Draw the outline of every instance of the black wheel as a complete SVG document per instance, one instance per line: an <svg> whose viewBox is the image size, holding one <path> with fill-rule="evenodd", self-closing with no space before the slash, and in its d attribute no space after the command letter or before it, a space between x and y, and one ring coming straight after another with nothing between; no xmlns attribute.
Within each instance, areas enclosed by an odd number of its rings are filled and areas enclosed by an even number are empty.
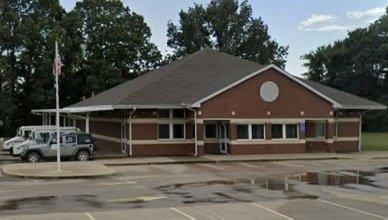
<svg viewBox="0 0 388 220"><path fill-rule="evenodd" d="M35 163L40 161L41 159L41 157L39 153L35 152L31 152L27 154L26 158L27 162L31 163Z"/></svg>
<svg viewBox="0 0 388 220"><path fill-rule="evenodd" d="M82 150L78 152L76 156L76 160L81 161L86 161L90 160L90 156L89 152L85 150Z"/></svg>

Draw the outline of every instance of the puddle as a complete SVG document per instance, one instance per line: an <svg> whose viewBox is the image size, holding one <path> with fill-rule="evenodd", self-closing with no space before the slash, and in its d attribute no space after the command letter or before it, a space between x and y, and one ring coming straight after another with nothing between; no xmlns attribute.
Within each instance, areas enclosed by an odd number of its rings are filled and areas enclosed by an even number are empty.
<svg viewBox="0 0 388 220"><path fill-rule="evenodd" d="M0 206L0 211L13 210L17 210L26 208L30 209L37 208L43 208L48 209L63 205L64 206L72 202L80 203L88 207L100 208L104 206L102 203L96 200L94 195L74 195L70 196L48 196L30 197L14 199L5 200Z"/></svg>
<svg viewBox="0 0 388 220"><path fill-rule="evenodd" d="M255 193L264 189L281 192L289 199L303 198L312 199L317 199L317 196L306 194L298 191L296 185L290 182L286 179L266 178L260 178L257 177L253 178L243 178L232 180L217 180L183 183L161 186L153 188L167 195L173 195L179 197L183 204L206 203L217 203L240 202L254 202ZM224 190L221 193L220 190Z"/></svg>
<svg viewBox="0 0 388 220"><path fill-rule="evenodd" d="M379 173L388 172L388 168L380 168L373 171L369 171L347 170L334 171L314 172L306 172L295 176L296 181L305 182L312 185L333 186L345 188L356 188L351 185L359 185L368 186L381 189L388 189L387 187L378 184L373 178Z"/></svg>

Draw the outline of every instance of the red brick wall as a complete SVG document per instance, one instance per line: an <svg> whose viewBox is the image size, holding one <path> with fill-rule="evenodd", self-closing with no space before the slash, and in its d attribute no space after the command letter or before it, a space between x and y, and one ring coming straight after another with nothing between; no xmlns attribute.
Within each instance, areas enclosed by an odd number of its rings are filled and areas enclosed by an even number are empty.
<svg viewBox="0 0 388 220"><path fill-rule="evenodd" d="M192 144L159 144L157 145L152 144L148 145L133 145L133 155L136 156L190 156L194 155L194 145Z"/></svg>
<svg viewBox="0 0 388 220"><path fill-rule="evenodd" d="M156 140L157 138L157 124L132 124L132 130L133 140Z"/></svg>
<svg viewBox="0 0 388 220"><path fill-rule="evenodd" d="M306 152L306 149L305 144L279 144L277 145L273 144L270 144L266 145L229 145L230 153L231 154L273 154L292 153L302 153Z"/></svg>
<svg viewBox="0 0 388 220"><path fill-rule="evenodd" d="M339 122L338 127L338 137L358 137L359 135L359 123L357 122Z"/></svg>
<svg viewBox="0 0 388 220"><path fill-rule="evenodd" d="M334 143L334 147L336 152L353 152L358 151L358 141L335 141Z"/></svg>
<svg viewBox="0 0 388 220"><path fill-rule="evenodd" d="M264 72L222 93L203 103L200 109L202 112L202 118L283 118L287 117L296 118L301 118L308 117L321 118L332 117L330 114L332 104L275 70L271 69ZM262 100L259 93L260 87L265 81L271 81L276 83L279 88L279 96L274 102L268 103ZM267 111L271 112L270 116L267 115ZM232 115L231 111L235 111L235 115ZM299 114L303 111L304 115Z"/></svg>

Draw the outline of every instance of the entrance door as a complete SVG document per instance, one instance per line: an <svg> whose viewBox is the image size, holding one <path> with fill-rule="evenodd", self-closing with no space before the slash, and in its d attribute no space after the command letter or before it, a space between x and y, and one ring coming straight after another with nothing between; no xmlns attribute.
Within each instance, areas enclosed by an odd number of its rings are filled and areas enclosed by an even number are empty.
<svg viewBox="0 0 388 220"><path fill-rule="evenodd" d="M126 123L124 122L122 123L121 124L121 150L123 154L127 155L128 153L127 141L128 127Z"/></svg>
<svg viewBox="0 0 388 220"><path fill-rule="evenodd" d="M224 122L222 122L218 124L219 143L219 148L221 153L227 154L228 152L228 139L227 124Z"/></svg>

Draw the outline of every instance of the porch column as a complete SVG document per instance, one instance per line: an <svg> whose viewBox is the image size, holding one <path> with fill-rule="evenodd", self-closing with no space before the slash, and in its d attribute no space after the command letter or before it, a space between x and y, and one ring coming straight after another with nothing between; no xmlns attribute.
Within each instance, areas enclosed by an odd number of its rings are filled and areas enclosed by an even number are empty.
<svg viewBox="0 0 388 220"><path fill-rule="evenodd" d="M48 125L52 125L51 120L51 114L49 112L48 117Z"/></svg>
<svg viewBox="0 0 388 220"><path fill-rule="evenodd" d="M63 127L66 127L66 116L61 117L63 118Z"/></svg>
<svg viewBox="0 0 388 220"><path fill-rule="evenodd" d="M88 133L89 133L89 113L86 114L85 125L85 132Z"/></svg>
<svg viewBox="0 0 388 220"><path fill-rule="evenodd" d="M45 125L45 115L46 114L42 113L42 125Z"/></svg>
<svg viewBox="0 0 388 220"><path fill-rule="evenodd" d="M72 118L73 122L73 127L77 127L77 122L76 124L77 120L75 116Z"/></svg>
<svg viewBox="0 0 388 220"><path fill-rule="evenodd" d="M327 152L335 152L334 143L334 142L335 124L334 119L329 119L325 124L326 129L325 130L326 135L325 135L327 150Z"/></svg>
<svg viewBox="0 0 388 220"><path fill-rule="evenodd" d="M198 139L197 131L198 133L197 128L197 112L198 111L194 110L194 139L195 151L194 155L197 156L198 156L198 142L197 137Z"/></svg>
<svg viewBox="0 0 388 220"><path fill-rule="evenodd" d="M129 156L132 156L133 155L132 142L132 113L129 117Z"/></svg>
<svg viewBox="0 0 388 220"><path fill-rule="evenodd" d="M360 113L359 120L359 128L358 143L358 151L362 151L362 142L361 144L362 138L361 140L362 136L362 115L360 111L359 115Z"/></svg>

